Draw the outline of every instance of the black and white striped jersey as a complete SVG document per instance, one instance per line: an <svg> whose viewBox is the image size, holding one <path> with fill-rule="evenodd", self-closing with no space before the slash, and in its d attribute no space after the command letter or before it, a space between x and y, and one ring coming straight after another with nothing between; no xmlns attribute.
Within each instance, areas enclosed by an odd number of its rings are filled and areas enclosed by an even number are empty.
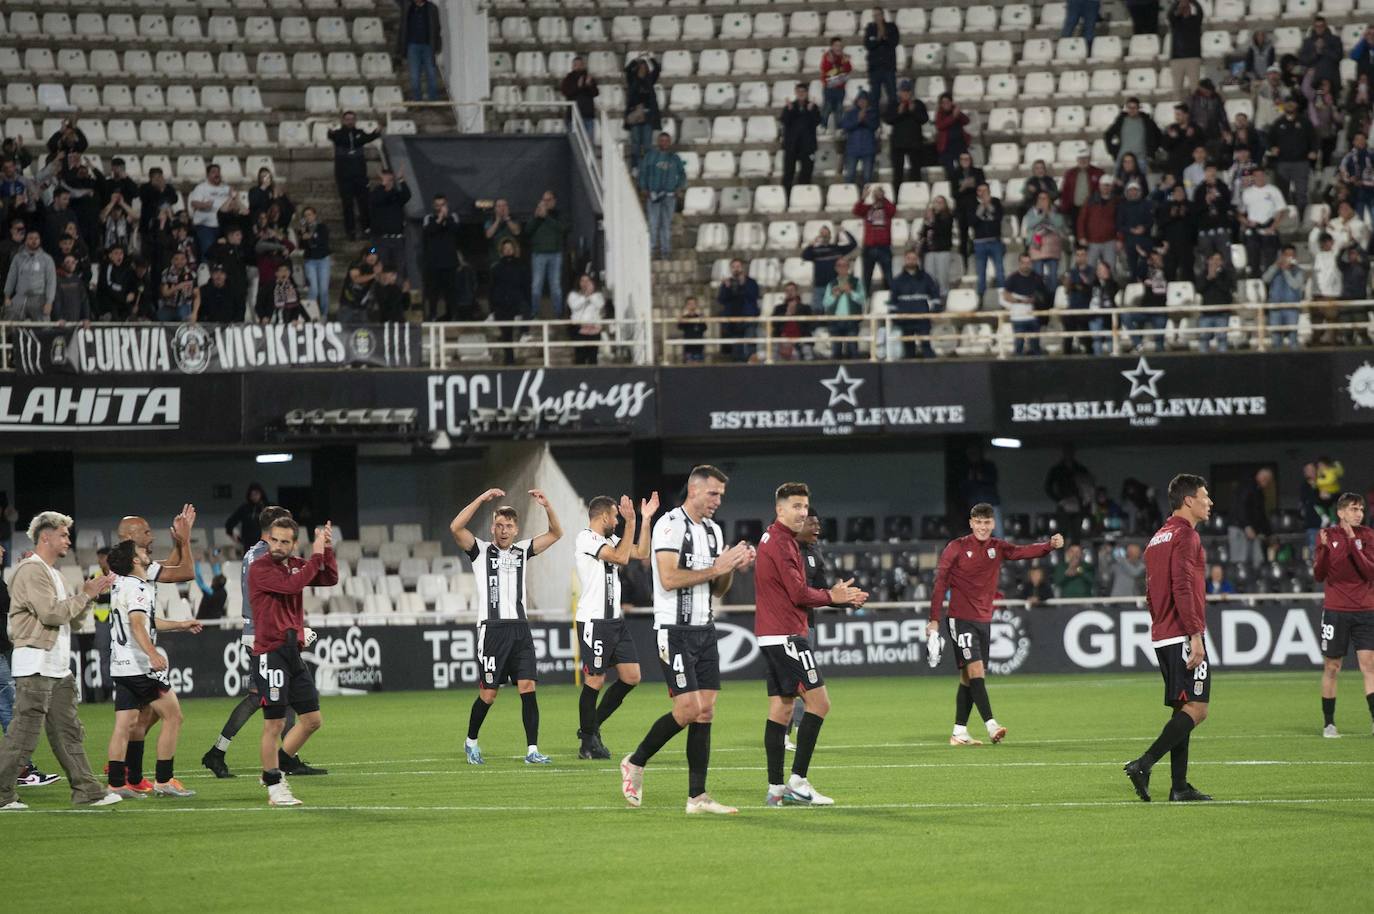
<svg viewBox="0 0 1374 914"><path fill-rule="evenodd" d="M579 580L579 594L575 621L582 623L600 620L613 620L622 618L621 603L621 585L617 565L597 557L602 549L613 549L620 543L620 537L613 534L608 538L588 528L579 532L575 541L575 565Z"/></svg>
<svg viewBox="0 0 1374 914"><path fill-rule="evenodd" d="M527 566L533 556L531 539L517 541L504 551L493 543L474 537L474 545L467 553L476 580L480 623L527 622Z"/></svg>
<svg viewBox="0 0 1374 914"><path fill-rule="evenodd" d="M662 584L658 563L659 557L664 553L675 554L677 567L688 570L703 570L711 567L723 550L723 533L714 520L693 521L681 506L667 513L655 523L652 534L655 628L684 627L704 627L713 624L711 582L704 582L695 586L667 591Z"/></svg>

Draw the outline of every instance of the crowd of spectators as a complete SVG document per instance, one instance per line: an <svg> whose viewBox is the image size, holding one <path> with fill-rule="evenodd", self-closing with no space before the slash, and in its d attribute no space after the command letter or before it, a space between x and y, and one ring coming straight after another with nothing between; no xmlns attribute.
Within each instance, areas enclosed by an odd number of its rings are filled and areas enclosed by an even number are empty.
<svg viewBox="0 0 1374 914"><path fill-rule="evenodd" d="M1201 56L1206 13L1195 0L1126 2L1134 34L1161 33L1178 102L1160 102L1149 112L1135 96L1123 98L1120 115L1101 136L1111 160L1096 161L1088 150L1063 174L1053 175L1045 161L1034 161L1018 199L998 199L978 162L970 117L950 93L925 101L897 68L898 30L878 8L862 28L868 85L845 102L854 65L844 47L850 36L833 36L819 66L821 99L802 81L779 114L783 190L817 181L817 151L834 142L837 179L857 185L860 199L852 212L863 224L862 253L847 278L848 294L826 294L835 281L839 238L829 229L799 252L816 265L811 312L836 320L863 314L879 288L895 293L891 220L909 218L917 271L934 280L939 296L889 298L888 310L921 312L910 324L925 326L969 268L983 310L1004 310L1016 329L1018 353L1037 354L1038 340L1018 338L1043 329L1056 298L1066 311L1119 308L1128 349L1164 349L1166 316L1122 307L1129 287L1136 308L1164 308L1170 283L1192 283L1197 346L1225 350L1235 301L1258 300L1280 305L1319 301L1332 305L1310 310L1318 343L1341 343L1357 335L1351 328L1324 330L1321 324L1367 323L1368 307L1340 304L1369 299L1370 224L1374 217L1374 156L1366 135L1374 112L1374 25L1349 52L1322 16L1314 19L1298 53L1279 56L1265 31L1249 32L1249 42L1219 67ZM631 158L649 210L654 257L670 257L672 216L687 183L654 92L661 65L647 52L626 67L626 124ZM950 188L919 212L899 212L874 184L879 160L889 163L893 187L938 169ZM1063 315L1066 352L1103 352L1108 317ZM717 293L718 317L760 317L760 302L734 291L740 284L737 262ZM1062 32L1094 42L1102 7L1096 0L1068 2ZM1296 347L1299 307L1268 310L1271 346ZM593 110L581 59L564 81L564 95ZM1030 268L1009 266L1009 242L1029 256ZM808 358L814 347L788 345L785 358ZM1355 62L1356 79L1341 79L1340 64L1347 56ZM1247 96L1251 112L1227 110L1227 100ZM749 337L758 327L736 322L727 332ZM730 344L725 354L754 356L753 348ZM925 343L905 348L910 356L934 354ZM806 337L818 324L790 324ZM1241 289L1246 280L1259 281L1261 292ZM852 246L838 258L858 257Z"/></svg>

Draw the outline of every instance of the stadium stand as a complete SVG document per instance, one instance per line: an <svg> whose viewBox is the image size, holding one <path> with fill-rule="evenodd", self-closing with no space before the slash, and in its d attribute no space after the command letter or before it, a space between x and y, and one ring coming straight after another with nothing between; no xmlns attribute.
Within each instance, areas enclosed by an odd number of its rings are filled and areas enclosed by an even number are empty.
<svg viewBox="0 0 1374 914"><path fill-rule="evenodd" d="M214 163L247 209L260 167L271 170L275 185L286 190L295 207L314 206L325 224L333 227L334 287L358 252L342 231L328 130L336 125L343 108L356 110L363 130L383 126L395 133L452 131L453 115L447 108L405 108L399 70L389 56L399 20L397 5L356 0L230 4L212 3L165 9L93 1L68 11L20 1L6 4L0 27L0 86L4 101L3 135L35 159L26 172L43 191L55 176L44 173L44 145L69 120L80 133L80 149L94 177L110 178L115 157L123 160L127 177L139 185L158 167L179 196L178 209ZM96 267L106 239L82 239L100 242L88 245ZM293 241L295 228L287 213L283 221ZM139 217L138 201L128 199L134 221Z"/></svg>
<svg viewBox="0 0 1374 914"><path fill-rule="evenodd" d="M638 4L531 9L525 4L499 0L493 6L490 42L497 58L513 55L524 63L492 71L496 96L513 97L559 80L570 54L581 54L602 86L596 105L608 118L609 140L624 141L624 66L651 53L663 68L654 87L665 130L674 136L690 183L674 228L674 256L655 268L655 307L666 319L689 294L711 303L732 254L744 257L761 288L764 315L781 302L783 281L809 287L811 264L796 259L821 220L863 239L843 177L843 143L833 125L821 131L813 185L783 186L784 159L776 120L799 80L822 103L821 62L829 37L839 38L853 67L843 98L846 108L871 87L862 35L870 9L854 2L822 13L800 8L728 10L706 0L676 3L666 12ZM1192 143L1169 135L1177 103L1187 102L1195 115L1211 109L1192 89L1176 86L1173 34L1167 3L1157 33L1135 34L1121 4L1105 4L1094 42L1063 33L1065 4L996 3L900 9L888 19L900 32L895 66L934 121L938 95L948 91L967 116L974 162L1007 208L1000 227L1008 275L1026 246L1027 178L1038 159L1058 184L1085 151L1094 167L1116 170L1105 139L1128 97L1136 97L1172 146ZM1209 154L1229 184L1238 118L1266 126L1278 117L1263 73L1247 69L1253 36L1264 30L1282 87L1279 93L1317 111L1317 140L1339 148L1320 153L1307 198L1285 178L1281 237L1298 245L1306 298L1331 293L1317 288L1320 274L1333 283L1330 267L1317 268L1320 229L1326 229L1341 192L1336 171L1349 134L1328 116L1368 121L1368 100L1351 103L1345 94L1365 64L1349 58L1374 4L1330 3L1321 8L1330 26L1322 45L1314 48L1316 4L1203 0L1200 46L1201 68L1225 104L1225 121L1208 125ZM942 195L959 212L946 170L930 161L917 177L887 191L899 204L891 225L894 247L922 239L928 201ZM1246 259L1241 232L1225 252L1236 275L1234 302L1268 296L1239 279L1260 277L1273 252ZM1201 303L1200 271L1176 269L1171 261L1164 281L1186 282L1159 299L1180 308ZM1344 80L1331 100L1320 97L1320 83L1303 84L1300 62L1312 63L1319 54L1329 58L1321 72ZM1198 348L1196 317L1169 317L1161 344ZM1179 158L1149 163L1149 191L1166 210L1160 177L1190 164L1190 147ZM890 182L891 125L880 126L876 180ZM956 290L979 286L967 251L952 283ZM746 226L780 215L786 227L761 235ZM1121 277L1117 304L1137 301L1127 287L1150 276ZM502 129L524 131L529 111L505 115ZM1299 317L1298 339L1314 339L1307 312ZM1243 318L1231 314L1226 321L1236 342ZM1056 309L1069 304L1064 290L1050 289ZM1362 308L1345 319L1366 324L1370 313ZM979 307L998 307L992 287ZM933 124L925 126L927 147L936 140ZM1346 246L1337 231L1335 251ZM1270 162L1274 178L1285 170ZM1011 327L1001 330L1009 347Z"/></svg>

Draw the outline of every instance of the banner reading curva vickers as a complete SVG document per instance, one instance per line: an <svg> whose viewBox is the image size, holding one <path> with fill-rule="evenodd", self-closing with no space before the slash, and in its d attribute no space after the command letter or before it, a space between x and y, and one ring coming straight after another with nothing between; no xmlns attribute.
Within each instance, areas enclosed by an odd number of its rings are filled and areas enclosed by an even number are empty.
<svg viewBox="0 0 1374 914"><path fill-rule="evenodd" d="M84 374L173 373L193 374L340 367L358 365L395 368L416 367L420 364L422 329L416 324L346 325L335 323L304 323L300 324L150 324L20 328L15 331L16 364L22 374L76 373Z"/></svg>

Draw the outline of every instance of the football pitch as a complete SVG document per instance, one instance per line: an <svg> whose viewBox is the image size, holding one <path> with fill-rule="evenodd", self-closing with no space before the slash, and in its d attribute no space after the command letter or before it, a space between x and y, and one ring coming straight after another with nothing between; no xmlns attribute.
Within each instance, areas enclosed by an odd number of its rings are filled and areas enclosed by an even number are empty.
<svg viewBox="0 0 1374 914"><path fill-rule="evenodd" d="M1345 738L1321 739L1318 674L1230 674L1217 669L1212 716L1192 737L1190 780L1216 803L1168 804L1168 759L1156 767L1151 805L1136 800L1120 766L1147 746L1167 718L1157 674L1012 677L989 680L994 712L1011 732L1003 745L961 749L946 745L954 704L954 676L831 681L833 707L812 764L811 781L837 801L835 808L765 808L764 684L728 682L717 707L709 790L718 800L741 807L738 817L685 817L685 734L679 735L646 769L643 808L625 808L617 763L669 704L660 683L641 685L602 731L612 762L576 759L576 691L568 685L540 688L541 749L555 759L551 768L526 767L519 700L506 688L483 727L484 768L466 765L461 747L473 692L380 694L324 700L325 726L301 755L332 773L291 783L304 808L269 809L255 759L261 719L251 721L227 753L237 779L217 781L197 764L233 703L229 700L187 700L177 773L197 798L126 801L110 809L72 810L65 781L20 793L33 811L3 815L6 868L15 881L42 890L45 912L117 909L334 911L587 910L720 912L981 909L1009 911L1286 911L1360 909L1369 892L1369 853L1374 841L1374 740L1359 673L1343 673L1337 719ZM105 705L82 707L88 755L98 773L114 712ZM35 758L44 770L58 770L45 743Z"/></svg>

